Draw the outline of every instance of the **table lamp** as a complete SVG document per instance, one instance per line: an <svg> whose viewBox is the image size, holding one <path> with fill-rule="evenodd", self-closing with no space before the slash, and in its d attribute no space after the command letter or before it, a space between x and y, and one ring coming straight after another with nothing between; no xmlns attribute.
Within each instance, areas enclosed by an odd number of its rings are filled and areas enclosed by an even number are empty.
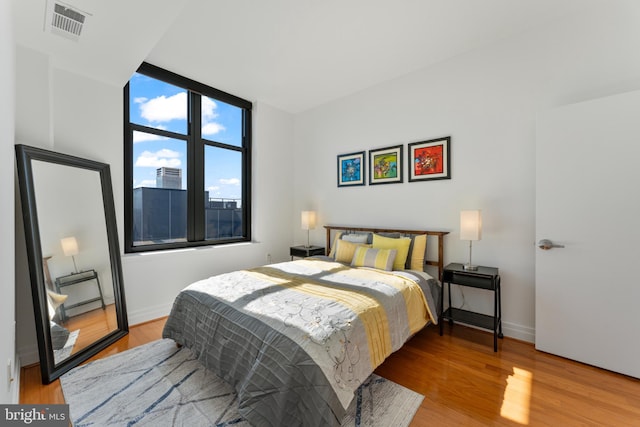
<svg viewBox="0 0 640 427"><path fill-rule="evenodd" d="M69 237L61 239L61 243L63 251L65 256L71 256L73 261L75 273L79 273L78 272L75 260L75 256L79 253L77 241L75 237Z"/></svg>
<svg viewBox="0 0 640 427"><path fill-rule="evenodd" d="M481 210L467 210L461 211L460 218L460 240L469 240L469 262L462 267L466 270L475 271L479 268L472 264L472 241L477 240L481 240L481 231L482 229Z"/></svg>
<svg viewBox="0 0 640 427"><path fill-rule="evenodd" d="M316 225L316 211L302 211L301 216L301 227L303 230L307 230L307 243L305 247L308 248L310 247L309 240L309 230L315 229Z"/></svg>

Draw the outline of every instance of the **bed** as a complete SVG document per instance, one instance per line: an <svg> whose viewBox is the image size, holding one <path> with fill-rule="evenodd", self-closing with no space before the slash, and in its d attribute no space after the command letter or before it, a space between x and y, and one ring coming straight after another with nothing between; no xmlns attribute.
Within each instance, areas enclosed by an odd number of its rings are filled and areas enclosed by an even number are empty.
<svg viewBox="0 0 640 427"><path fill-rule="evenodd" d="M254 426L338 426L356 390L387 357L427 324L437 323L440 283L443 267L443 239L447 232L435 231L325 226L327 233L327 255L274 264L222 274L192 284L178 294L162 335L190 349L205 366L234 386L238 394L239 413ZM432 275L425 272L425 267L432 270Z"/></svg>

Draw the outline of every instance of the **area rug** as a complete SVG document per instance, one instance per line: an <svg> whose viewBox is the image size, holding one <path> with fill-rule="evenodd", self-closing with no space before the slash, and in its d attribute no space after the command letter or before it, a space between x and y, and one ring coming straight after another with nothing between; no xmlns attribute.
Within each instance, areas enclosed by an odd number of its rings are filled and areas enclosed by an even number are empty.
<svg viewBox="0 0 640 427"><path fill-rule="evenodd" d="M71 354L76 341L80 331L79 329L71 332L68 337L64 347L58 350L53 350L54 356L54 361L56 364L68 358Z"/></svg>
<svg viewBox="0 0 640 427"><path fill-rule="evenodd" d="M70 415L74 426L131 426L135 425L158 426L233 426L244 427L250 425L237 413L237 397L233 387L203 367L187 348L178 349L173 341L164 339L156 341L73 369L60 378L61 384L66 401L70 406ZM391 381L373 374L358 390L343 422L342 426L408 426L424 397Z"/></svg>

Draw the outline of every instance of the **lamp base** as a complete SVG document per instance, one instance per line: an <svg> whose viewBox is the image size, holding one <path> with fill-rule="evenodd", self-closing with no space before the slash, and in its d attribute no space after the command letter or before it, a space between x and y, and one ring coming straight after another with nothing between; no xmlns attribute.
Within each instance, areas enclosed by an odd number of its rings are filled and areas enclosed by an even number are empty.
<svg viewBox="0 0 640 427"><path fill-rule="evenodd" d="M476 271L478 270L478 266L469 264L464 264L463 267L464 270L469 271Z"/></svg>

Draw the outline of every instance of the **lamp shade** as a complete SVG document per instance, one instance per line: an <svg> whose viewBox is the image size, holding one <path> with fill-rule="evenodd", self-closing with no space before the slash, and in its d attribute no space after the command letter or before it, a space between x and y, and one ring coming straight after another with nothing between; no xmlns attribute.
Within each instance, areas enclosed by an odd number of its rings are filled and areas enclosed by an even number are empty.
<svg viewBox="0 0 640 427"><path fill-rule="evenodd" d="M69 237L61 239L61 243L63 251L65 256L73 256L78 254L78 245L77 241L75 237Z"/></svg>
<svg viewBox="0 0 640 427"><path fill-rule="evenodd" d="M302 211L301 216L301 228L304 230L308 230L315 229L316 225L316 212L314 211Z"/></svg>
<svg viewBox="0 0 640 427"><path fill-rule="evenodd" d="M481 210L466 210L460 212L460 240L481 240L482 223L481 214Z"/></svg>

